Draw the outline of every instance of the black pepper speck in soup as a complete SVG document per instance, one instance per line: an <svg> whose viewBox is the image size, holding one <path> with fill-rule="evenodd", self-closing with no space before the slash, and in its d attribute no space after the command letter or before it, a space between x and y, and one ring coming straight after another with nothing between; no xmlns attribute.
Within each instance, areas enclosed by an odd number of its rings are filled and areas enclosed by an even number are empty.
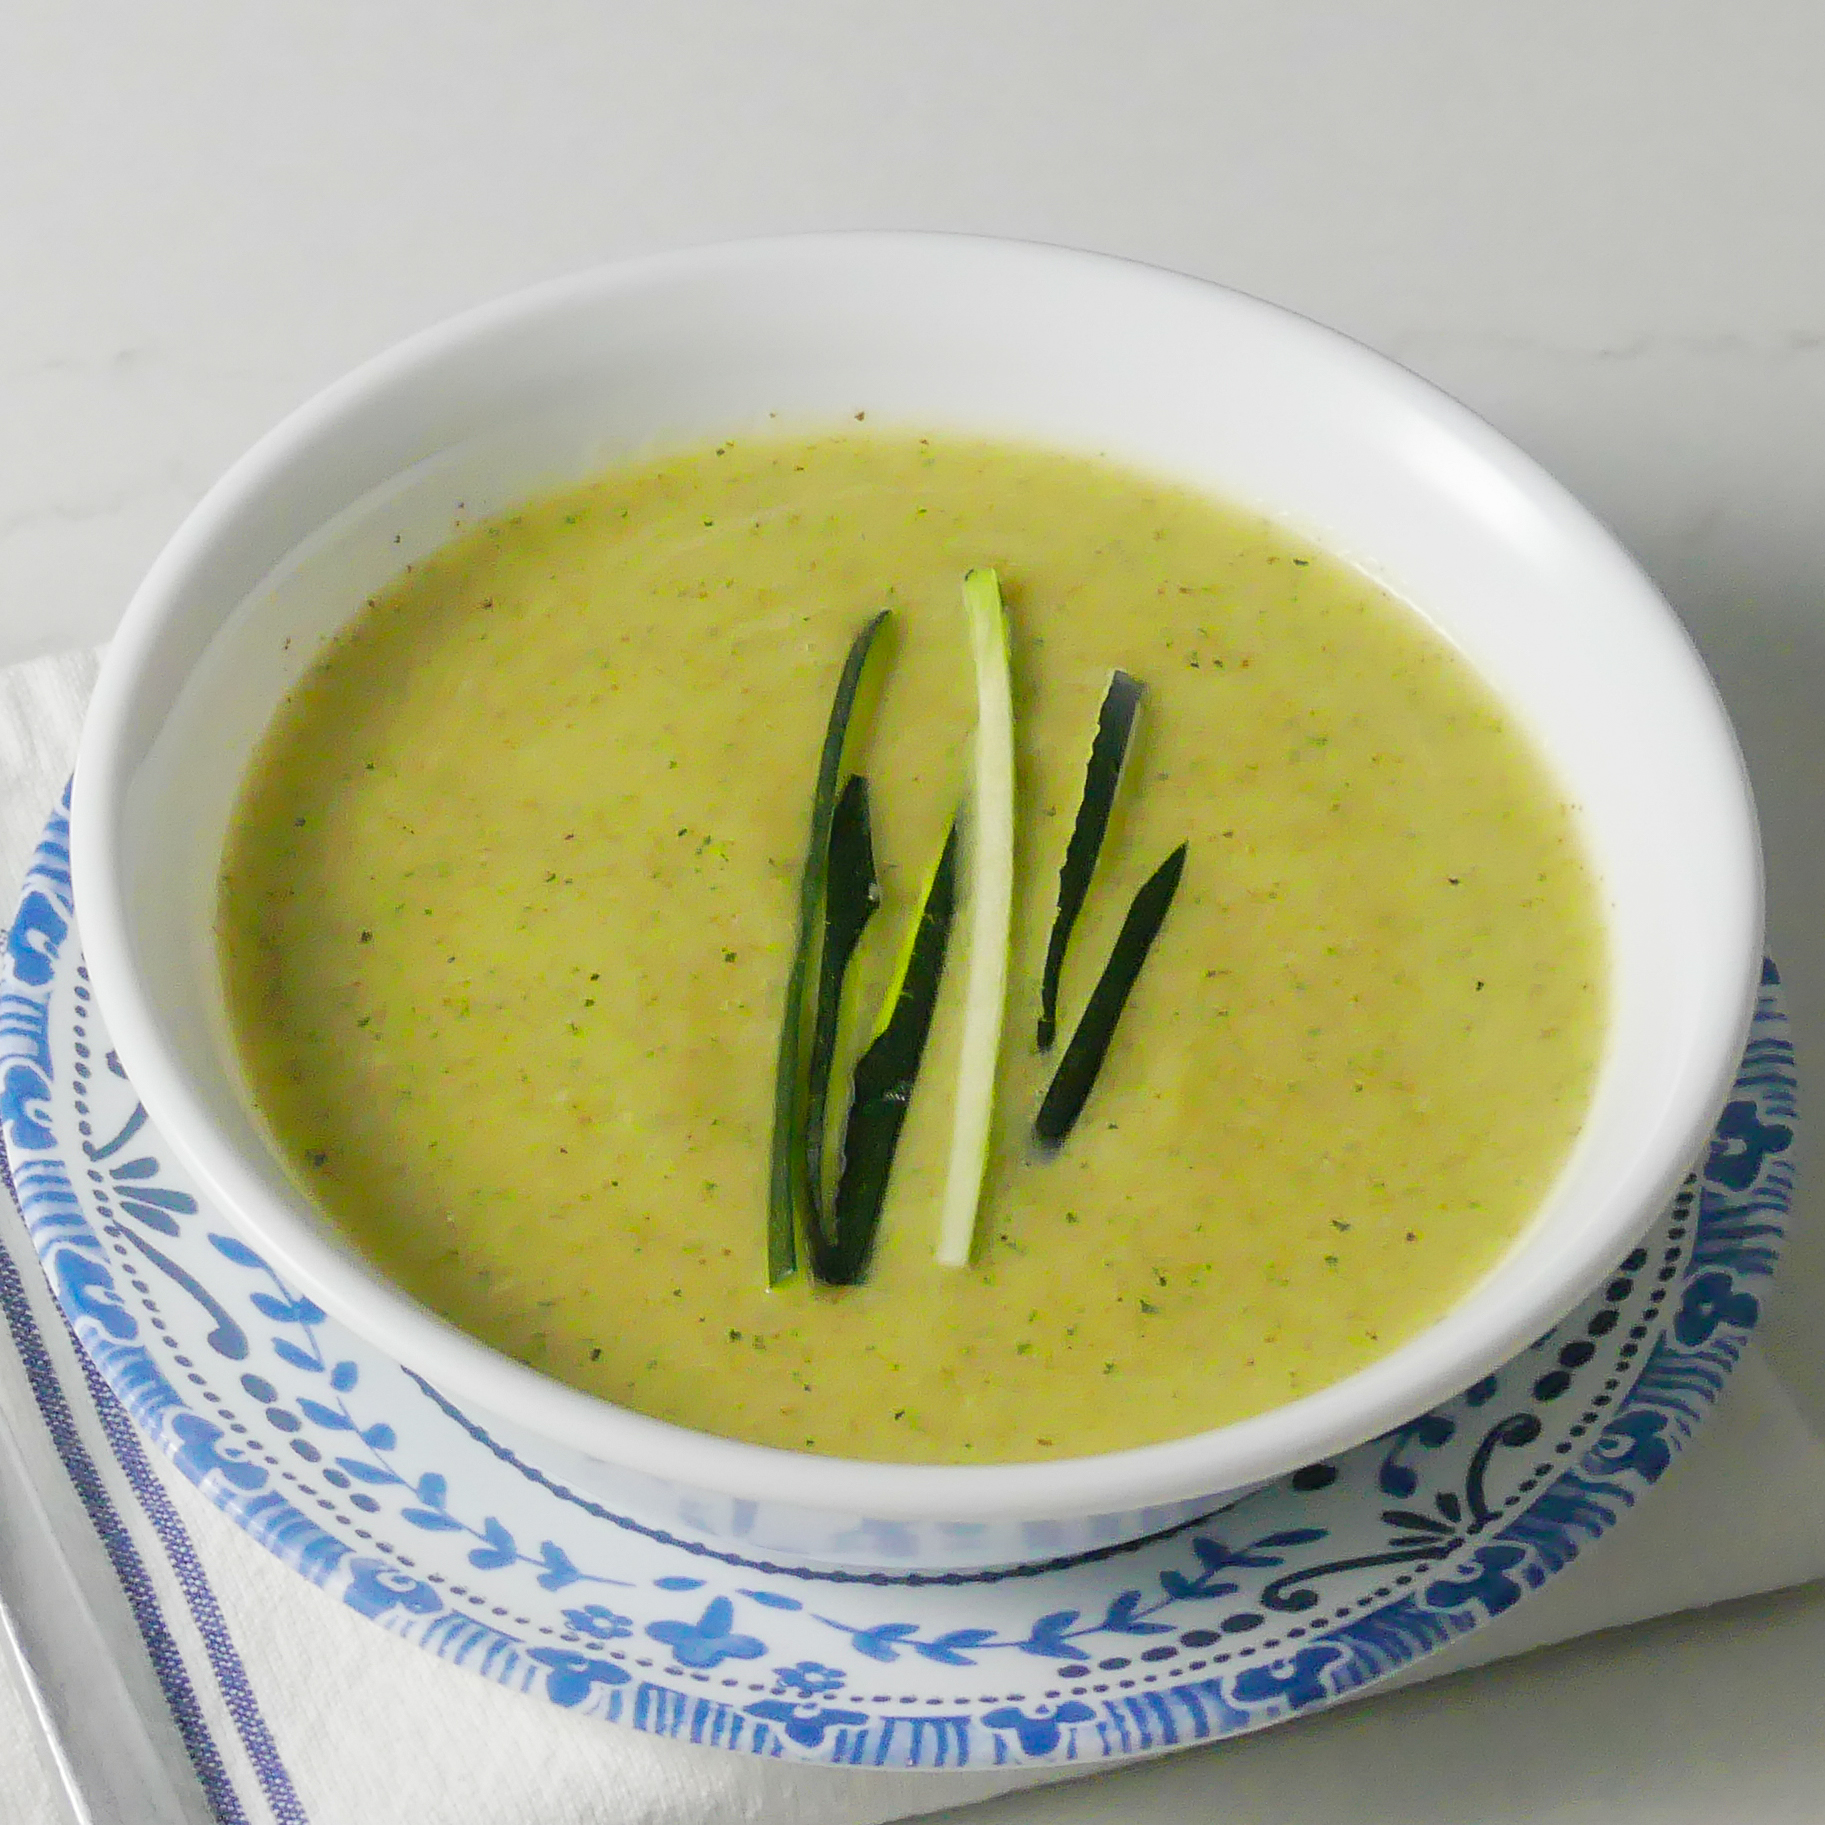
<svg viewBox="0 0 1825 1825"><path fill-rule="evenodd" d="M364 1251L416 1297L481 1338L569 1383L676 1423L765 1444L879 1461L980 1462L1057 1458L1176 1437L1256 1413L1348 1375L1435 1320L1509 1245L1561 1163L1583 1117L1602 1040L1604 949L1594 883L1555 781L1476 676L1416 615L1350 567L1262 519L1104 462L951 436L853 435L723 445L617 472L465 531L381 592L321 654L280 712L248 776L222 875L218 926L231 1013L253 1097L305 1185ZM890 603L894 649L867 761L884 898L855 965L865 1001L877 997L966 778L973 698L959 576L995 565L1011 607L1018 750L1016 935L991 1164L971 1268L933 1260L960 1016L955 951L894 1174L872 1275L857 1289L762 1284L772 1082L811 788L834 680L860 621ZM1113 666L1146 682L1138 745L1064 976L1060 1030L1068 1036L1140 880L1182 839L1191 845L1183 882L1079 1126L1056 1158L1036 1159L1027 1134L1052 1066L1033 1046L1040 966L1098 704Z"/></svg>

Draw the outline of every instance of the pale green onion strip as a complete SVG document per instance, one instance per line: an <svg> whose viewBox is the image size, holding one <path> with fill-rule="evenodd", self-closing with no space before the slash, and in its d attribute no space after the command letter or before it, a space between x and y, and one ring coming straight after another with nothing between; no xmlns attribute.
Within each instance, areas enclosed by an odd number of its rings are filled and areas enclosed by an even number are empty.
<svg viewBox="0 0 1825 1825"><path fill-rule="evenodd" d="M970 1259L991 1133L995 1080L1005 1008L1013 897L1014 789L1013 719L1007 620L995 571L979 567L966 573L963 584L977 692L972 794L967 830L968 951L965 984L965 1006L951 1144L937 1250L940 1265L965 1267Z"/></svg>

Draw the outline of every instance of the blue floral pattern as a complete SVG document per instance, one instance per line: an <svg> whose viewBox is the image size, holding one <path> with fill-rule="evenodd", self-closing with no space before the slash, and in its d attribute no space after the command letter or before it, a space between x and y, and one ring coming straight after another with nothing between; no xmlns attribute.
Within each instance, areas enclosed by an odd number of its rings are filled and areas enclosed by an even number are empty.
<svg viewBox="0 0 1825 1825"><path fill-rule="evenodd" d="M1433 1412L1159 1539L1037 1569L917 1578L810 1571L745 1559L604 1510L529 1464L299 1293L181 1176L112 1054L79 957L61 810L47 830L0 960L0 1131L46 1276L95 1366L174 1463L255 1538L356 1612L443 1657L565 1709L736 1751L850 1765L947 1768L1106 1760L1251 1729L1334 1701L1503 1613L1569 1563L1661 1477L1716 1397L1758 1317L1791 1194L1796 1111L1791 1052L1771 965L1736 1085L1702 1165L1650 1234L1585 1305L1505 1367Z"/></svg>
<svg viewBox="0 0 1825 1825"><path fill-rule="evenodd" d="M1667 1435L1668 1414L1656 1411L1640 1410L1621 1414L1606 1424L1587 1460L1591 1467L1606 1473L1631 1473L1647 1484L1654 1483L1672 1462L1675 1444Z"/></svg>
<svg viewBox="0 0 1825 1825"><path fill-rule="evenodd" d="M735 1610L730 1599L719 1596L708 1603L695 1623L669 1618L648 1624L644 1632L648 1637L665 1645L680 1664L692 1668L714 1668L729 1658L750 1659L764 1655L768 1649L763 1639L735 1631L731 1626Z"/></svg>
<svg viewBox="0 0 1825 1825"><path fill-rule="evenodd" d="M1005 1706L983 1713L982 1722L996 1732L1012 1732L1024 1759L1044 1760L1057 1749L1068 1726L1094 1721L1095 1711L1078 1701L1067 1701L1054 1710L1030 1715L1013 1706Z"/></svg>
<svg viewBox="0 0 1825 1825"><path fill-rule="evenodd" d="M1236 1677L1232 1689L1233 1697L1242 1704L1277 1703L1293 1711L1321 1703L1332 1695L1323 1675L1343 1657L1342 1649L1326 1644L1301 1649L1289 1657L1249 1669Z"/></svg>
<svg viewBox="0 0 1825 1825"><path fill-rule="evenodd" d="M564 1610L562 1616L567 1625L579 1634L603 1641L624 1638L632 1634L632 1619L597 1603Z"/></svg>
<svg viewBox="0 0 1825 1825"><path fill-rule="evenodd" d="M433 1614L443 1609L442 1600L431 1585L400 1570L382 1560L362 1557L351 1560L348 1565L349 1579L343 1593L344 1604L371 1618L382 1616L396 1609L415 1614Z"/></svg>
<svg viewBox="0 0 1825 1825"><path fill-rule="evenodd" d="M631 1676L618 1665L579 1653L549 1648L536 1648L529 1651L529 1658L548 1669L545 1679L545 1696L553 1703L566 1708L580 1708L598 1686L609 1689L628 1684Z"/></svg>
<svg viewBox="0 0 1825 1825"><path fill-rule="evenodd" d="M1721 1323L1745 1330L1752 1328L1759 1316L1759 1305L1753 1294L1739 1289L1731 1275L1720 1270L1699 1274L1686 1286L1673 1328L1677 1341L1690 1348L1706 1344Z"/></svg>
<svg viewBox="0 0 1825 1825"><path fill-rule="evenodd" d="M790 1690L807 1699L840 1689L847 1681L843 1669L808 1660L802 1660L791 1666L776 1666L773 1670L777 1690Z"/></svg>

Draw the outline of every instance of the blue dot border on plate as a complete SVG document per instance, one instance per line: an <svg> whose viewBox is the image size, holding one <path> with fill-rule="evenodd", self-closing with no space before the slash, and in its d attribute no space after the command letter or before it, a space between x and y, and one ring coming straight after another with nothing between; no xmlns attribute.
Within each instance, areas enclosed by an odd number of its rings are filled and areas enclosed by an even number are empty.
<svg viewBox="0 0 1825 1825"><path fill-rule="evenodd" d="M443 1658L565 1709L732 1751L847 1766L945 1769L1105 1762L1240 1733L1335 1702L1485 1624L1546 1583L1658 1481L1716 1399L1756 1323L1790 1203L1797 1088L1777 974L1767 965L1744 1061L1703 1165L1602 1289L1499 1372L1384 1437L1264 1488L1216 1515L1144 1542L1004 1573L931 1575L807 1571L681 1540L602 1509L507 1450L458 1409L287 1285L225 1213L211 1209L170 1156L112 1054L82 966L69 890L66 798L35 853L0 972L0 1127L35 1250L82 1346L135 1420L184 1475L263 1545L344 1605Z"/></svg>

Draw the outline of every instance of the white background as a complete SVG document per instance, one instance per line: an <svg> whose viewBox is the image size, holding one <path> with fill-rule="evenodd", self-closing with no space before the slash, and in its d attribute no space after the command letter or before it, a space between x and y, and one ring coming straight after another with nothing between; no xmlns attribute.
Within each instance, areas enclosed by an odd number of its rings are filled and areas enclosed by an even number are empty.
<svg viewBox="0 0 1825 1825"><path fill-rule="evenodd" d="M104 636L150 557L217 472L278 415L362 357L429 321L501 291L610 257L709 239L818 226L944 227L1045 239L1133 255L1237 285L1347 330L1453 390L1578 490L1644 560L1698 639L1738 720L1762 804L1769 855L1772 945L1788 976L1804 1075L1825 1073L1825 13L1807 0L855 0L263 0L59 5L13 0L0 33L0 662ZM1353 1791L1359 1822L1797 1820L1825 1817L1825 1594L1815 1588L1592 1641L1303 1724L1201 1759L983 1810L981 1823L1126 1818L1304 1822L1323 1792ZM1769 1323L1776 1361L1825 1419L1825 1342L1790 1310ZM1817 1263L1825 1232L1794 1244Z"/></svg>

